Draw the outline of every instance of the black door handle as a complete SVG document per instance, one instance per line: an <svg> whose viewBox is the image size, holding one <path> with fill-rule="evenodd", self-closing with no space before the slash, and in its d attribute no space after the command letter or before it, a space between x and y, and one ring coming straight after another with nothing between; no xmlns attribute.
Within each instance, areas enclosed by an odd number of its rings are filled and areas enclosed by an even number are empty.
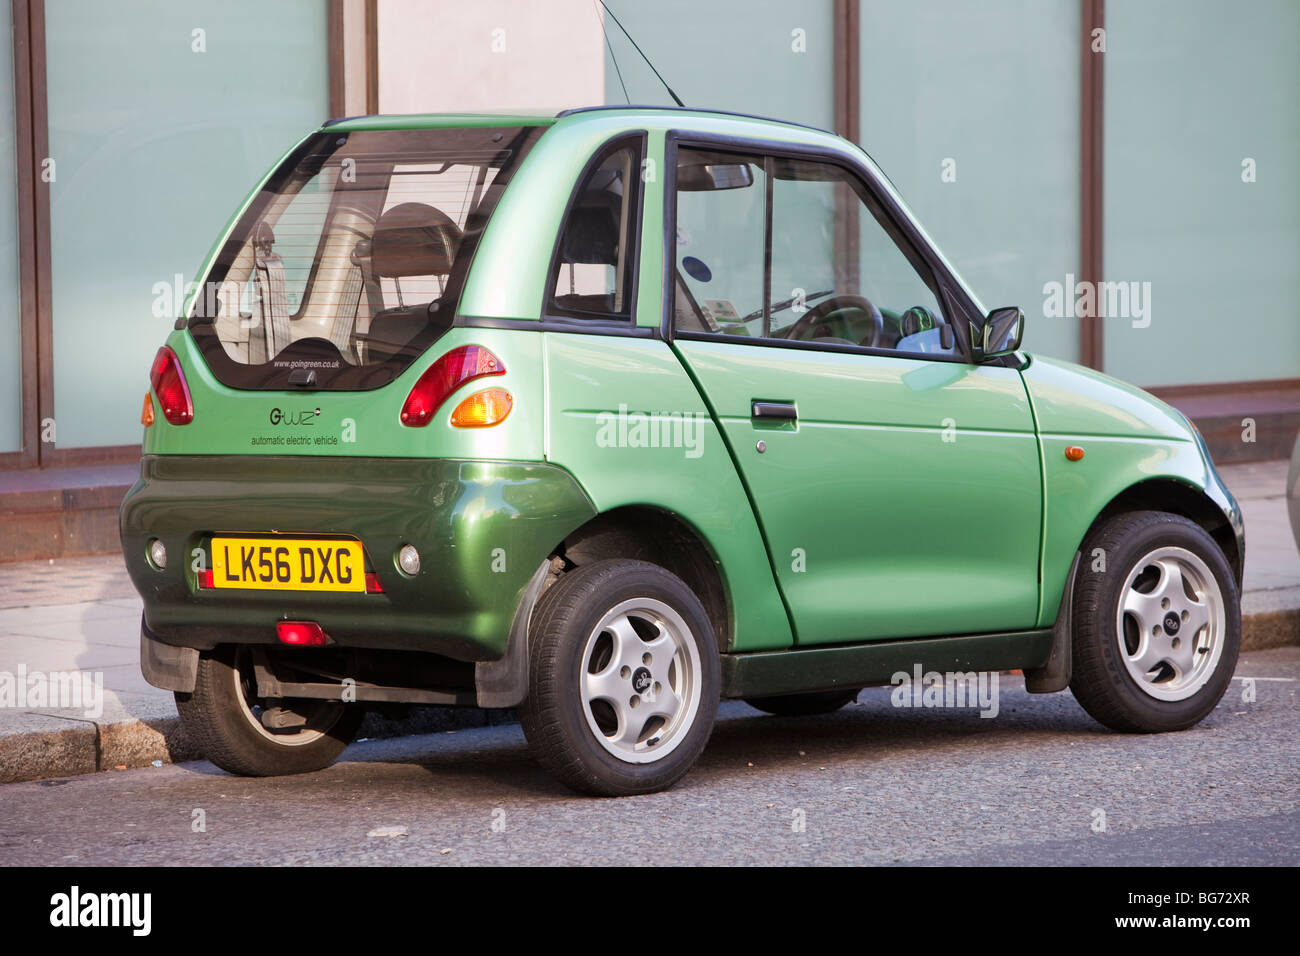
<svg viewBox="0 0 1300 956"><path fill-rule="evenodd" d="M752 417L769 419L797 421L797 413L795 403L752 401Z"/></svg>

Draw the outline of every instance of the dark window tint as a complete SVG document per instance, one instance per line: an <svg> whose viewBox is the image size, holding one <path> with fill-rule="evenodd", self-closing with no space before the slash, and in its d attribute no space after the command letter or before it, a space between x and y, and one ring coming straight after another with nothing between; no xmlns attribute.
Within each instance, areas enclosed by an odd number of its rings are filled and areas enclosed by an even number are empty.
<svg viewBox="0 0 1300 956"><path fill-rule="evenodd" d="M549 313L579 318L631 319L635 267L635 237L639 214L639 169L641 148L639 140L608 148L584 177L574 195L558 239Z"/></svg>

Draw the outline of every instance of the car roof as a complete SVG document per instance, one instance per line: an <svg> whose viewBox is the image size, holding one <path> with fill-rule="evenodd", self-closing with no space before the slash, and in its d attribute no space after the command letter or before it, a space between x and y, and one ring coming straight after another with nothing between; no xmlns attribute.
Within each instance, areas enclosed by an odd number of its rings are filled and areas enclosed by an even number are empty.
<svg viewBox="0 0 1300 956"><path fill-rule="evenodd" d="M638 117L643 117L646 112L677 114L682 117L691 116L707 122L718 117L737 119L754 120L782 127L791 127L836 135L830 131L815 126L762 115L730 110L667 106L663 105L599 105L564 110L557 114L557 118L593 113L612 115L627 114L630 125L635 125Z"/></svg>
<svg viewBox="0 0 1300 956"><path fill-rule="evenodd" d="M523 110L513 112L485 113L393 114L370 114L330 119L322 125L322 129L346 131L408 129L423 129L510 126L550 126L556 122L556 116L550 112L535 112Z"/></svg>
<svg viewBox="0 0 1300 956"><path fill-rule="evenodd" d="M322 127L342 131L354 131L372 129L430 129L475 126L569 126L597 120L606 128L624 125L629 131L644 128L647 124L708 133L726 134L737 132L742 127L752 135L765 129L778 138L793 131L807 132L844 142L836 133L815 126L736 111L655 105L594 105L563 110L556 114L548 111L522 110L481 113L379 114L331 119Z"/></svg>

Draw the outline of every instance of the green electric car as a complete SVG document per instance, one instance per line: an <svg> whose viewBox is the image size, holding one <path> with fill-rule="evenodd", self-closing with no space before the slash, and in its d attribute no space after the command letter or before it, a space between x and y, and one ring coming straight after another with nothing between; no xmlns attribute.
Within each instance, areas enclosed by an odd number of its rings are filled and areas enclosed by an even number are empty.
<svg viewBox="0 0 1300 956"><path fill-rule="evenodd" d="M303 140L269 173L226 227L153 367L145 401L142 473L121 506L121 538L129 571L143 599L141 666L150 684L174 691L185 728L215 765L242 775L316 771L339 757L367 709L415 704L515 708L539 761L570 788L603 796L643 793L673 785L702 754L721 698L739 698L779 716L829 712L900 673L1022 671L1031 692L1071 690L1090 715L1116 731L1188 729L1217 706L1239 653L1243 520L1194 427L1178 412L1141 391L1080 367L1019 351L1024 315L1018 308L985 310L862 149L826 131L742 115L669 108L594 108L545 117L521 115L373 116L332 121Z"/></svg>

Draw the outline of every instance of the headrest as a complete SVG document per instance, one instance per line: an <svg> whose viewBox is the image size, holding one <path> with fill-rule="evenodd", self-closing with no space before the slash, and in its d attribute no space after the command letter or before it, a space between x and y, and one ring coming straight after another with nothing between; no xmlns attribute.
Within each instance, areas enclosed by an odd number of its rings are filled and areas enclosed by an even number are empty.
<svg viewBox="0 0 1300 956"><path fill-rule="evenodd" d="M422 203L408 202L393 207L383 214L377 223L372 242L372 267L376 275L387 277L449 275L462 235L461 231L447 215L434 207Z"/></svg>
<svg viewBox="0 0 1300 956"><path fill-rule="evenodd" d="M619 236L620 198L609 194L587 195L571 209L561 243L560 262L565 263L616 265Z"/></svg>
<svg viewBox="0 0 1300 956"><path fill-rule="evenodd" d="M562 263L615 265L621 237L620 231L623 197L622 168L601 167L590 177L570 210L561 243L559 258Z"/></svg>

